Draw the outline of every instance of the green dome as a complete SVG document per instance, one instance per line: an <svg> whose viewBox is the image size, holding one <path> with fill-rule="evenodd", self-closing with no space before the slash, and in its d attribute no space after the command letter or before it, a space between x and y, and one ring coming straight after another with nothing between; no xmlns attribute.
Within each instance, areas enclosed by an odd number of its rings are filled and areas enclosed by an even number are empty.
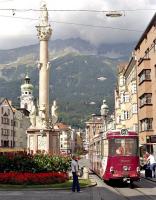
<svg viewBox="0 0 156 200"><path fill-rule="evenodd" d="M21 85L21 90L33 90L33 85L31 84L25 84Z"/></svg>

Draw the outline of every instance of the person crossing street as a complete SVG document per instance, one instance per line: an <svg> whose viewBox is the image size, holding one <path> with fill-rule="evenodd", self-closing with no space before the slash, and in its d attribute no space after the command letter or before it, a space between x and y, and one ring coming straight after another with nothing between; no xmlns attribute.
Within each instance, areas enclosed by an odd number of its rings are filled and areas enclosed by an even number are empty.
<svg viewBox="0 0 156 200"><path fill-rule="evenodd" d="M76 156L72 156L71 169L72 169L73 181L72 186L72 190L74 193L76 189L78 193L79 191L80 193L80 187L78 177L78 170L79 166L78 168L78 162L76 158Z"/></svg>

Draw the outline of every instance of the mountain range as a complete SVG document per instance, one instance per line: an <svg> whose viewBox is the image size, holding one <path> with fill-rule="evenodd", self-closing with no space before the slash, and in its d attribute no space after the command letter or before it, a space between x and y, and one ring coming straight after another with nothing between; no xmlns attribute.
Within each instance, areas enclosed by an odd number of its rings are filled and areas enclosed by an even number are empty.
<svg viewBox="0 0 156 200"><path fill-rule="evenodd" d="M113 112L114 102L114 92L116 81L117 64L129 59L135 43L121 44L102 44L98 46L93 45L79 38L72 38L70 39L62 40L60 39L49 42L49 60L51 64L50 73L50 104L54 99L57 101L59 108L59 120L78 127L83 127L85 122L92 113L99 113L101 104L103 99L106 99L110 110L110 113ZM26 73L28 72L32 83L34 86L34 96L38 98L38 72L37 63L39 59L39 44L35 44L18 48L6 50L0 50L0 97L6 97L12 100L15 105L19 106L20 87L23 82Z"/></svg>

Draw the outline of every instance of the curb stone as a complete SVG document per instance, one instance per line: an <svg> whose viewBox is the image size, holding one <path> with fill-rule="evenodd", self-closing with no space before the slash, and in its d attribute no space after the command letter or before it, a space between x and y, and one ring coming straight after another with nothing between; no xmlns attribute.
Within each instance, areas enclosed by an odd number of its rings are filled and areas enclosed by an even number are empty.
<svg viewBox="0 0 156 200"><path fill-rule="evenodd" d="M38 190L42 191L57 190L61 190L59 191L63 190L61 191L67 190L71 190L71 187L61 188L50 188L46 187L48 188L44 188L40 187L42 188L18 188L20 189L14 188L0 188L0 191L38 191ZM97 182L95 180L91 179L90 178L91 184L90 185L82 186L80 187L84 189L85 188L93 187L97 185Z"/></svg>

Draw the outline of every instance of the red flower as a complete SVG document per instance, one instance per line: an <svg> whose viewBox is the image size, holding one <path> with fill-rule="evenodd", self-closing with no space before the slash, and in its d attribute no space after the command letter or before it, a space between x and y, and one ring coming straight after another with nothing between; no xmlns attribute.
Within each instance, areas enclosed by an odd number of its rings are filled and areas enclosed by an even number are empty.
<svg viewBox="0 0 156 200"><path fill-rule="evenodd" d="M68 178L68 177L67 173L61 172L54 172L36 173L31 173L23 172L25 173L19 172L7 172L5 173L0 173L0 183L11 184L43 184L60 183L65 182Z"/></svg>

